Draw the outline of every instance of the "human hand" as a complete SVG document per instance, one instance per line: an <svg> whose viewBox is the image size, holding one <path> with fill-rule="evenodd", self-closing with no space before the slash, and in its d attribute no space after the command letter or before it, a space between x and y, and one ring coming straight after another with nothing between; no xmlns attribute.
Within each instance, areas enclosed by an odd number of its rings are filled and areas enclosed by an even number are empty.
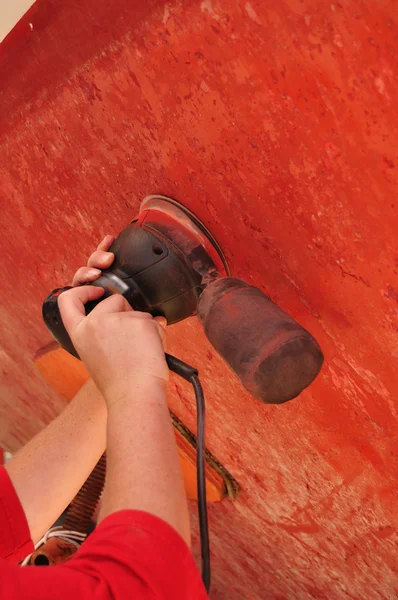
<svg viewBox="0 0 398 600"><path fill-rule="evenodd" d="M103 293L103 288L85 285L75 288L61 294L58 299L60 311L65 327L78 353L98 388L103 395L109 407L122 398L133 395L134 388L139 387L150 395L154 387L166 388L169 374L165 358L165 332L166 320L162 317L153 318L150 314L133 310L123 296L116 294L102 301L86 317L84 305L89 301L99 299Z"/></svg>
<svg viewBox="0 0 398 600"><path fill-rule="evenodd" d="M99 278L103 269L109 268L112 264L114 260L114 254L108 251L115 239L115 236L107 234L98 246L96 251L92 253L88 260L87 265L78 269L73 277L72 286L74 287L92 282Z"/></svg>

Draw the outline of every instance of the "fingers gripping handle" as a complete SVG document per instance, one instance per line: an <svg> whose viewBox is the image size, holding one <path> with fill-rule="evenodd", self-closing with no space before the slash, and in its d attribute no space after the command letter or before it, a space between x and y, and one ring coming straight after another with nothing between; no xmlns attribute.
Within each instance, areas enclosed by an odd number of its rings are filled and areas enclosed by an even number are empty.
<svg viewBox="0 0 398 600"><path fill-rule="evenodd" d="M216 280L203 291L198 303L198 315L210 342L232 368L248 391L254 396L267 403L282 403L295 397L315 379L323 363L322 351L313 336L276 305L260 290L236 278L229 277Z"/></svg>
<svg viewBox="0 0 398 600"><path fill-rule="evenodd" d="M140 310L146 310L147 306L144 298L135 282L128 279L127 280L110 270L107 270L96 280L86 285L91 285L104 288L104 294L97 300L87 302L85 306L86 314L88 314L103 300L113 294L118 293L123 295L133 308ZM58 304L58 299L61 293L71 289L71 286L55 289L45 300L42 309L42 313L45 324L53 336L60 344L65 349L79 359L78 354L67 332L63 323Z"/></svg>
<svg viewBox="0 0 398 600"><path fill-rule="evenodd" d="M63 323L59 308L58 301L60 294L72 288L68 286L63 288L59 288L53 291L45 300L43 304L42 311L44 321L47 327L53 336L64 349L77 358L80 358ZM166 354L166 361L170 370L174 372L188 381L191 381L193 376L198 376L198 371L174 356ZM106 297L110 295L109 291L98 300L93 301L86 304L86 315L93 310L98 303Z"/></svg>

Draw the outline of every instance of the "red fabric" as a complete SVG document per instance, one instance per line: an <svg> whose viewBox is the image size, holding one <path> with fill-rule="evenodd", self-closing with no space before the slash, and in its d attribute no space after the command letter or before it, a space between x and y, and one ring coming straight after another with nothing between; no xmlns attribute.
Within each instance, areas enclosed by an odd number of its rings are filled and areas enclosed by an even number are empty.
<svg viewBox="0 0 398 600"><path fill-rule="evenodd" d="M5 468L0 466L0 557L17 563L23 560L29 554L33 551L33 544L30 538L30 533L26 517L12 483Z"/></svg>
<svg viewBox="0 0 398 600"><path fill-rule="evenodd" d="M207 598L200 576L189 549L181 537L165 522L147 513L125 509L105 519L73 558L64 565L47 568L29 567L23 568L0 559L0 600L48 600L130 600L206 600ZM7 474L0 472L0 556L8 556L15 549L14 558L21 560L21 548L28 553L32 550L27 523L22 508Z"/></svg>

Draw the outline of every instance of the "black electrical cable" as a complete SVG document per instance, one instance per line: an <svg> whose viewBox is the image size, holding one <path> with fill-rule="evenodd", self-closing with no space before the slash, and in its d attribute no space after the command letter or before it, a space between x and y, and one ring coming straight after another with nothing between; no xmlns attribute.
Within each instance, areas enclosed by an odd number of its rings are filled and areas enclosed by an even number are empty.
<svg viewBox="0 0 398 600"><path fill-rule="evenodd" d="M196 445L197 461L197 477L198 505L199 523L201 546L202 570L202 579L207 592L209 592L211 576L209 535L207 507L206 480L205 465L206 467L205 450L205 402L203 390L199 379L197 370L173 356L166 354L166 359L169 369L177 374L192 384L195 393L197 413L197 441Z"/></svg>
<svg viewBox="0 0 398 600"><path fill-rule="evenodd" d="M197 454L197 475L198 507L201 544L202 568L202 578L207 592L209 592L211 575L210 564L210 551L206 493L206 480L205 467L206 463L205 456L205 401L202 387L198 376L194 375L191 380L195 393L197 409L197 442L196 446Z"/></svg>

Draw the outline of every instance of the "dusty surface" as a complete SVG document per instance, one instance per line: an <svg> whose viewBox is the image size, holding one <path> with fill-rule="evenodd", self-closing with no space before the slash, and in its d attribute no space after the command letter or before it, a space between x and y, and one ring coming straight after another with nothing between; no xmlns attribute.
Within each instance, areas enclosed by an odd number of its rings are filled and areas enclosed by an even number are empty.
<svg viewBox="0 0 398 600"><path fill-rule="evenodd" d="M193 0L149 1L40 0L1 48L0 83L0 190L1 206L0 267L2 278L0 309L1 331L0 443L13 451L60 411L63 404L36 375L31 358L48 339L40 314L41 302L50 289L66 283L102 235L120 230L135 214L142 196L156 192L172 195L192 209L219 239L234 273L259 286L317 337L327 357L321 377L301 398L281 407L269 407L251 399L208 345L194 318L170 329L170 350L200 367L208 403L208 447L243 486L238 501L211 507L214 600L291 599L392 599L397 597L397 361L398 357L397 126L397 43L396 6L393 1L364 2ZM171 381L171 408L193 430L195 414L191 391L178 381Z"/></svg>

